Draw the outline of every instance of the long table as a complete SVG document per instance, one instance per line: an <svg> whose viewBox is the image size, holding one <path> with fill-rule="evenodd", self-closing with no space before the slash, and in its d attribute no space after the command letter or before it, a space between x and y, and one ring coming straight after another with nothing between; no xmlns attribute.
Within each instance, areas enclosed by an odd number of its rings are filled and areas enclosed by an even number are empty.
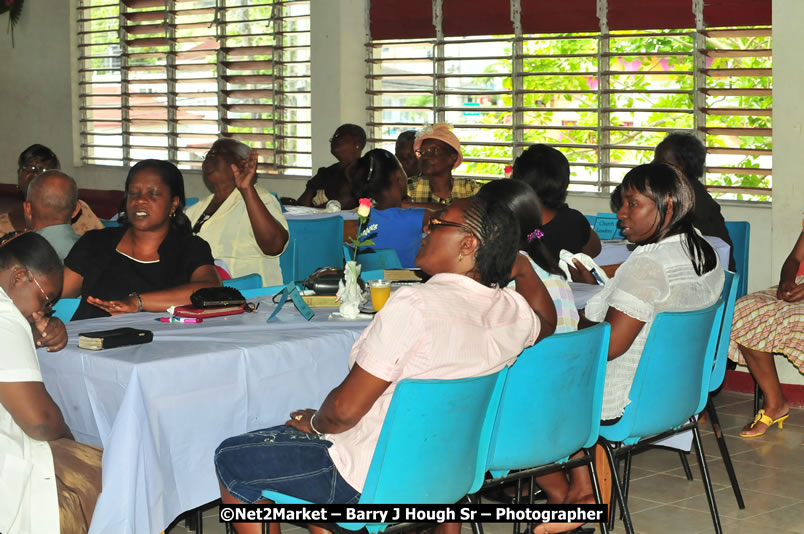
<svg viewBox="0 0 804 534"><path fill-rule="evenodd" d="M79 442L103 447L103 488L90 527L90 534L159 533L179 514L218 498L218 488L213 463L213 451L224 438L247 431L283 423L292 409L320 406L326 394L346 377L349 349L368 323L327 321L329 310L319 309L308 324L290 304L280 311L277 322L264 322L273 308L266 298L256 313L208 319L202 324L172 324L153 321L164 314L143 313L66 323L70 341L63 351L52 353L40 350L38 354L46 387L63 412L67 423ZM78 348L78 334L127 326L153 330L153 343L94 352Z"/></svg>

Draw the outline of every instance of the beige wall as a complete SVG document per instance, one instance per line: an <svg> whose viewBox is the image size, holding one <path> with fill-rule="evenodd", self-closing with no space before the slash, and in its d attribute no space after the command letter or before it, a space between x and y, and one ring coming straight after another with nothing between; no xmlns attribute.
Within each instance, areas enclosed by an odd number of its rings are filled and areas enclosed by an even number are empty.
<svg viewBox="0 0 804 534"><path fill-rule="evenodd" d="M5 52L0 72L0 124L4 125L0 147L0 167L8 182L14 182L17 155L29 143L40 142L53 148L61 157L64 169L75 177L83 187L120 188L126 174L122 168L77 166L72 155L77 149L73 83L75 0L28 2L16 33L16 48L12 49L10 36L0 30L0 48ZM748 220L752 225L749 289L765 288L775 282L782 262L795 240L804 210L804 191L801 170L804 166L803 108L799 93L804 84L804 73L800 59L800 21L804 19L804 3L799 0L774 0L774 106L776 110L774 129L774 204L723 203L724 216L730 220ZM367 104L364 53L366 12L364 0L340 0L336 2L312 2L313 122L313 168L331 163L327 140L336 126L344 121L365 125ZM607 198L595 195L573 194L569 202L585 213L607 210ZM298 195L304 187L304 178L273 178L262 182L282 195ZM187 172L188 196L200 196L207 193L197 173Z"/></svg>

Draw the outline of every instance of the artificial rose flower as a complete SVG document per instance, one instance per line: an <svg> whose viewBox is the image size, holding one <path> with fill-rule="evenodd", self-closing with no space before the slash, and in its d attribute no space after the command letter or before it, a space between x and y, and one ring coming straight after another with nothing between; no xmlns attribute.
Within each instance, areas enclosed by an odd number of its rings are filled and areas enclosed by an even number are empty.
<svg viewBox="0 0 804 534"><path fill-rule="evenodd" d="M371 206L371 200L368 198L360 198L359 201L359 205L357 209L357 215L362 218L366 218L370 214Z"/></svg>

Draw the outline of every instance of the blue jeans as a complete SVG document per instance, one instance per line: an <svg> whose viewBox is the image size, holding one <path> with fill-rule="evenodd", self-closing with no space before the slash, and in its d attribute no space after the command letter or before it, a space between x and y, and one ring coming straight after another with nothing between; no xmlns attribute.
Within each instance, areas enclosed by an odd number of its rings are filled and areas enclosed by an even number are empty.
<svg viewBox="0 0 804 534"><path fill-rule="evenodd" d="M329 455L328 450L332 443L314 434L303 433L291 427L283 425L255 431L226 439L216 450L214 459L218 478L230 494L243 503L253 503L263 500L262 490L270 490L318 504L353 504L358 502L361 495L340 476Z"/></svg>

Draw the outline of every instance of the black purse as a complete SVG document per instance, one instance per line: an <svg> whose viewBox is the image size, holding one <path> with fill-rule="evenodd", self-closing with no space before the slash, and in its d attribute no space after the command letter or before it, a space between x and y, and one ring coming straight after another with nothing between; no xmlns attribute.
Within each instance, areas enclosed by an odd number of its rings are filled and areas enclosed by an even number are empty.
<svg viewBox="0 0 804 534"><path fill-rule="evenodd" d="M318 295L335 295L339 288L339 281L343 279L344 274L344 270L333 267L325 267L318 269L307 278L303 283L304 287L312 290ZM365 290L365 284L362 279L358 278L358 283L362 291Z"/></svg>
<svg viewBox="0 0 804 534"><path fill-rule="evenodd" d="M227 287L210 287L200 289L196 291L191 295L190 299L193 306L199 308L211 308L225 306L231 306L246 305L246 300L238 289Z"/></svg>

